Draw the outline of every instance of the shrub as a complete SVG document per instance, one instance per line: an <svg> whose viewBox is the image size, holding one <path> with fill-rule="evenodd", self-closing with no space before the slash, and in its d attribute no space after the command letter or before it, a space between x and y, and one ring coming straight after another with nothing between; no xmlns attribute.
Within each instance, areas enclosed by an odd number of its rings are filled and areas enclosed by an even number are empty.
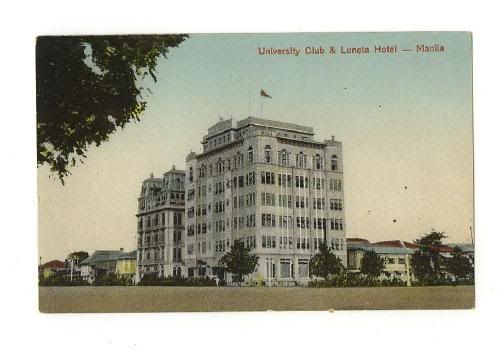
<svg viewBox="0 0 500 353"><path fill-rule="evenodd" d="M166 277L159 277L153 274L149 274L143 276L138 285L143 286L216 286L216 280L208 277L188 277L190 278L182 277L174 277L170 276ZM225 285L225 281L219 281L219 286Z"/></svg>

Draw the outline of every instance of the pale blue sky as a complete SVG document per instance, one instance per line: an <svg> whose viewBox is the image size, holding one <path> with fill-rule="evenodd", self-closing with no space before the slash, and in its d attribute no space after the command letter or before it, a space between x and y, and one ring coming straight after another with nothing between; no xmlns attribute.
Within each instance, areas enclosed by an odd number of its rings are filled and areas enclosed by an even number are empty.
<svg viewBox="0 0 500 353"><path fill-rule="evenodd" d="M200 141L209 126L217 122L218 117L241 119L249 115L249 90L252 102L251 115L260 115L259 94L261 87L274 98L265 101L264 118L313 126L319 140L334 135L344 143L346 224L348 236L361 236L371 240L394 239L412 240L433 228L448 232L450 242L469 241L473 214L472 159L472 71L471 38L468 33L426 33L267 34L241 35L193 35L169 54L168 60L159 60L158 83L151 86L154 93L148 100L148 106L139 123L130 125L113 135L108 143L90 150L85 164L75 168L63 187L57 180L49 179L47 167L39 168L39 235L40 255L45 259L64 258L70 251L121 248L134 249L136 200L142 180L152 172L158 175L174 165L183 169L186 153L201 150ZM281 48L293 46L302 49L307 46L339 47L394 45L414 51L391 54L300 56L258 56L258 46ZM416 44L444 44L445 53L415 53Z"/></svg>

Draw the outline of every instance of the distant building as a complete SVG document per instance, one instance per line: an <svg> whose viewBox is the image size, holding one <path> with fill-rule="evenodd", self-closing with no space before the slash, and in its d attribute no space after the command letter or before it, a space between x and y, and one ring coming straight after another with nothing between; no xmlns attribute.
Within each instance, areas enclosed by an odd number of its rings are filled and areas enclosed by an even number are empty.
<svg viewBox="0 0 500 353"><path fill-rule="evenodd" d="M346 242L352 244L368 244L371 242L368 240L363 238L359 238L355 237L353 238L346 238Z"/></svg>
<svg viewBox="0 0 500 353"><path fill-rule="evenodd" d="M115 272L119 278L125 279L128 283L133 284L137 282L136 274L137 272L137 254L136 250L131 252L128 252L118 256L116 260L116 268Z"/></svg>
<svg viewBox="0 0 500 353"><path fill-rule="evenodd" d="M89 283L93 283L98 276L103 275L110 273L116 273L116 267L117 261L120 256L124 255L123 248L118 251L114 250L97 250L90 256L84 260L80 262L80 274L81 278Z"/></svg>
<svg viewBox="0 0 500 353"><path fill-rule="evenodd" d="M47 262L39 266L39 275L44 277L45 278L51 277L53 275L57 272L60 271L64 271L66 268L65 262L57 260L53 260L48 262Z"/></svg>
<svg viewBox="0 0 500 353"><path fill-rule="evenodd" d="M447 244L448 247L455 249L456 246L461 251L462 255L466 257L473 266L474 266L475 262L475 253L474 244L468 243L450 243L452 244Z"/></svg>
<svg viewBox="0 0 500 353"><path fill-rule="evenodd" d="M184 217L185 213L185 171L175 169L174 165L171 170L165 173L160 178L156 178L152 175L142 183L141 191L138 199L137 226L137 265L139 278L146 274L153 274L159 277L176 276L188 276L184 263L185 243Z"/></svg>
<svg viewBox="0 0 500 353"><path fill-rule="evenodd" d="M384 268L380 279L398 279L408 283L409 280L413 280L411 273L411 257L420 247L416 244L398 240L392 241L385 241L374 243L369 243L356 241L347 243L348 265L348 270L352 272L360 272L362 259L367 251L373 251L384 260Z"/></svg>

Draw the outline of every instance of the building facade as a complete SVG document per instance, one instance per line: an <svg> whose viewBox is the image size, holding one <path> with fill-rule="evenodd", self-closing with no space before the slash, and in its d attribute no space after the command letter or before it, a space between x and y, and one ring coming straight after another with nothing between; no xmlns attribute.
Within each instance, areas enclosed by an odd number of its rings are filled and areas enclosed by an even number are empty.
<svg viewBox="0 0 500 353"><path fill-rule="evenodd" d="M128 284L135 284L138 279L136 278L137 274L137 256L136 251L131 251L123 254L117 257L116 262L116 272L117 277L124 280Z"/></svg>
<svg viewBox="0 0 500 353"><path fill-rule="evenodd" d="M356 273L360 272L363 257L367 251L374 251L384 262L384 267L379 280L393 279L397 279L407 283L409 286L414 279L411 269L411 257L420 247L415 244L398 240L394 241L389 241L374 243L356 241L354 242L347 241L348 271Z"/></svg>
<svg viewBox="0 0 500 353"><path fill-rule="evenodd" d="M80 274L82 279L90 284L94 283L96 279L100 276L105 275L111 273L116 273L116 262L119 256L123 255L123 249L118 250L97 250L91 255L82 261L80 263Z"/></svg>
<svg viewBox="0 0 500 353"><path fill-rule="evenodd" d="M184 215L185 187L184 189L185 172L181 170L176 170L174 165L171 170L163 174L162 178L156 178L152 175L143 182L138 202L137 223L137 269L139 279L146 274L153 274L160 277L175 276L188 276L183 269L184 246L185 247Z"/></svg>
<svg viewBox="0 0 500 353"><path fill-rule="evenodd" d="M203 153L198 154L191 152L186 158L185 191L185 209L186 221L185 252L182 268L189 276L224 275L218 261L231 247L232 242L240 238L259 258L257 271L246 279L252 284L281 285L306 283L309 279L309 260L318 250L320 243L325 239L336 255L347 265L347 251L345 233L344 195L342 143L333 138L322 142L315 141L313 128L304 126L250 117L240 121L222 120L208 129L208 134L202 138Z"/></svg>

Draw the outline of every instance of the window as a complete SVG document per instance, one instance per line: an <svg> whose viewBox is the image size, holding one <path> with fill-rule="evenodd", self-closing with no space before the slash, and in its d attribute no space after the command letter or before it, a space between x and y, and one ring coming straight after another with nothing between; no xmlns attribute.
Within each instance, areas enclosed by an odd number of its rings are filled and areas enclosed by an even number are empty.
<svg viewBox="0 0 500 353"><path fill-rule="evenodd" d="M261 205L266 206L275 206L275 194L269 193L261 193Z"/></svg>
<svg viewBox="0 0 500 353"><path fill-rule="evenodd" d="M261 214L261 218L262 226L271 227L275 227L276 225L275 219L275 215L267 214Z"/></svg>
<svg viewBox="0 0 500 353"><path fill-rule="evenodd" d="M314 168L317 170L321 170L323 167L323 161L322 157L318 154L314 157Z"/></svg>
<svg viewBox="0 0 500 353"><path fill-rule="evenodd" d="M190 167L189 172L189 181L192 182L193 180L193 169L194 168Z"/></svg>
<svg viewBox="0 0 500 353"><path fill-rule="evenodd" d="M267 184L274 185L275 183L275 176L274 172L261 172L261 183L263 184Z"/></svg>
<svg viewBox="0 0 500 353"><path fill-rule="evenodd" d="M249 163L253 163L254 159L253 154L253 148L251 145L248 149L248 161Z"/></svg>
<svg viewBox="0 0 500 353"><path fill-rule="evenodd" d="M296 166L300 168L305 168L307 165L306 160L306 156L302 153L304 152L300 152L300 153L296 155Z"/></svg>
<svg viewBox="0 0 500 353"><path fill-rule="evenodd" d="M308 177L300 176L296 176L295 179L295 187L306 188L310 187L309 186L309 181Z"/></svg>
<svg viewBox="0 0 500 353"><path fill-rule="evenodd" d="M225 164L223 160L219 158L218 162L216 164L216 170L218 174L220 174L224 172L225 168Z"/></svg>
<svg viewBox="0 0 500 353"><path fill-rule="evenodd" d="M262 239L262 248L276 248L276 237L274 236L268 236L264 235L261 239Z"/></svg>
<svg viewBox="0 0 500 353"><path fill-rule="evenodd" d="M276 266L273 259L271 258L267 258L266 261L266 277L269 278L275 278L276 276Z"/></svg>
<svg viewBox="0 0 500 353"><path fill-rule="evenodd" d="M330 209L333 210L341 210L343 209L342 200L343 199L330 199Z"/></svg>
<svg viewBox="0 0 500 353"><path fill-rule="evenodd" d="M302 278L306 278L309 277L309 261L306 259L299 259L298 262L298 277Z"/></svg>
<svg viewBox="0 0 500 353"><path fill-rule="evenodd" d="M334 230L343 230L343 220L341 219L331 219L331 229Z"/></svg>
<svg viewBox="0 0 500 353"><path fill-rule="evenodd" d="M280 277L283 278L292 278L293 276L293 265L291 260L289 259L280 259Z"/></svg>
<svg viewBox="0 0 500 353"><path fill-rule="evenodd" d="M278 153L278 159L280 164L284 166L288 165L289 163L288 152L285 150L287 149L284 149Z"/></svg>
<svg viewBox="0 0 500 353"><path fill-rule="evenodd" d="M267 163L271 163L271 147L268 145L266 145L264 151L264 162Z"/></svg>
<svg viewBox="0 0 500 353"><path fill-rule="evenodd" d="M338 159L337 155L333 155L331 158L331 169L332 171L336 171L338 168Z"/></svg>

